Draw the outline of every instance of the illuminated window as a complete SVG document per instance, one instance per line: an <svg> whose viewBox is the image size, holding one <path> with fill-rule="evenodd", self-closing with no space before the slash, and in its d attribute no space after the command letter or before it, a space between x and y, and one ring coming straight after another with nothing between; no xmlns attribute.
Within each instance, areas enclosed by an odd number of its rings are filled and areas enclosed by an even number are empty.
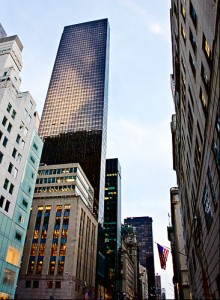
<svg viewBox="0 0 220 300"><path fill-rule="evenodd" d="M11 246L9 246L6 257L6 262L10 263L16 266L20 265L19 264L20 251L17 249Z"/></svg>
<svg viewBox="0 0 220 300"><path fill-rule="evenodd" d="M60 205L59 204L56 208L57 213L58 212L62 212L62 206Z"/></svg>
<svg viewBox="0 0 220 300"><path fill-rule="evenodd" d="M206 58L209 64L211 61L211 50L208 42L204 34L203 33L203 38L202 47L205 54Z"/></svg>
<svg viewBox="0 0 220 300"><path fill-rule="evenodd" d="M68 230L64 229L63 229L61 234L61 238L67 238L68 232Z"/></svg>
<svg viewBox="0 0 220 300"><path fill-rule="evenodd" d="M39 235L39 230L34 230L34 234L33 237L34 239L38 239Z"/></svg>
<svg viewBox="0 0 220 300"><path fill-rule="evenodd" d="M184 43L186 43L186 35L185 31L182 26L181 24L181 32L183 39Z"/></svg>
<svg viewBox="0 0 220 300"><path fill-rule="evenodd" d="M182 4L181 5L181 13L184 20L185 22L186 14L185 10Z"/></svg>
<svg viewBox="0 0 220 300"><path fill-rule="evenodd" d="M41 274L42 272L43 264L43 260L38 260L36 268L36 274Z"/></svg>
<svg viewBox="0 0 220 300"><path fill-rule="evenodd" d="M41 231L43 232L42 233L41 238L44 239L47 237L47 230L45 229Z"/></svg>
<svg viewBox="0 0 220 300"><path fill-rule="evenodd" d="M59 237L59 233L60 231L61 230L58 229L54 230L53 237L54 238L58 238Z"/></svg>
<svg viewBox="0 0 220 300"><path fill-rule="evenodd" d="M52 289L53 287L53 281L47 281L47 288Z"/></svg>
<svg viewBox="0 0 220 300"><path fill-rule="evenodd" d="M64 243L62 244L61 242L60 247L60 251L59 256L65 256L66 250L66 244Z"/></svg>
<svg viewBox="0 0 220 300"><path fill-rule="evenodd" d="M207 104L205 96L201 88L200 89L200 93L199 97L204 111L206 114L207 108Z"/></svg>
<svg viewBox="0 0 220 300"><path fill-rule="evenodd" d="M52 256L56 257L57 253L58 244L57 243L53 243L52 245L51 252L51 256Z"/></svg>
<svg viewBox="0 0 220 300"><path fill-rule="evenodd" d="M55 270L55 264L56 262L51 260L49 266L49 274L52 275L54 274ZM55 258L56 260L56 257Z"/></svg>
<svg viewBox="0 0 220 300"><path fill-rule="evenodd" d="M62 275L64 270L64 261L59 261L57 269L57 273L60 275ZM62 258L65 259L65 257Z"/></svg>
<svg viewBox="0 0 220 300"><path fill-rule="evenodd" d="M39 256L44 256L45 252L45 243L41 243L39 249Z"/></svg>
<svg viewBox="0 0 220 300"><path fill-rule="evenodd" d="M29 274L33 274L34 270L34 260L30 260L29 262L28 269L27 273Z"/></svg>
<svg viewBox="0 0 220 300"><path fill-rule="evenodd" d="M37 243L33 243L31 249L30 256L36 256L37 248L38 244Z"/></svg>
<svg viewBox="0 0 220 300"><path fill-rule="evenodd" d="M51 206L46 206L45 209L46 212L50 212L51 208Z"/></svg>

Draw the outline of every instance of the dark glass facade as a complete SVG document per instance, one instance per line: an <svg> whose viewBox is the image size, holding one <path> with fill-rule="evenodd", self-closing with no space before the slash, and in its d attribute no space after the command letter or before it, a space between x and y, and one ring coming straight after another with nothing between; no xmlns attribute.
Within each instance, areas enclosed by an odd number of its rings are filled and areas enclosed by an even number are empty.
<svg viewBox="0 0 220 300"><path fill-rule="evenodd" d="M130 217L132 218L127 218L124 220L124 224L127 225L131 225L136 228L136 233L139 250L139 260L140 264L147 268L148 276L148 289L149 299L154 299L155 297L155 275L154 260L153 241L152 218L150 217Z"/></svg>
<svg viewBox="0 0 220 300"><path fill-rule="evenodd" d="M104 214L105 241L106 247L106 259L107 275L108 285L112 291L116 290L120 291L119 269L118 266L119 249L121 246L121 168L119 162L117 158L113 159L106 159L106 172L105 191Z"/></svg>
<svg viewBox="0 0 220 300"><path fill-rule="evenodd" d="M80 164L95 190L94 213L99 216L99 221L103 224L104 208L104 194L105 172L106 146L107 114L108 90L109 37L109 27L107 18L101 20L93 21L69 26L65 26L61 39L50 82L44 107L39 131L41 136L44 140L44 147L41 162L48 164L56 164L76 162Z"/></svg>

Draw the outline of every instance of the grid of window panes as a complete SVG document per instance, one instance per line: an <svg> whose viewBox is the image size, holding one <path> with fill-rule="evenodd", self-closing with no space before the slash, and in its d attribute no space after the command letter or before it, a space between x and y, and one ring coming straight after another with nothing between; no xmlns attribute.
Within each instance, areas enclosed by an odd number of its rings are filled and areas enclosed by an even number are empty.
<svg viewBox="0 0 220 300"><path fill-rule="evenodd" d="M62 205L57 205L56 207L56 211L54 227L52 243L51 250L49 268L48 274L52 275L56 274L63 275L65 259L66 250L69 220L70 212L70 205L64 205L64 210Z"/></svg>
<svg viewBox="0 0 220 300"><path fill-rule="evenodd" d="M35 225L32 242L28 268L27 273L30 274L42 274L45 251L47 244L47 239L51 240L52 238L52 243L50 253L50 260L48 274L58 274L62 275L63 273L65 258L66 251L68 230L70 211L70 207L69 203L64 205L57 205L56 210L55 219L53 223L54 228L52 236L48 236L48 229L50 217L51 206L48 205L44 207L39 205L36 218Z"/></svg>
<svg viewBox="0 0 220 300"><path fill-rule="evenodd" d="M106 114L103 110L107 110L105 103L108 75L106 71L108 56L108 22L106 18L102 20L94 21L65 27L61 39L50 83L45 104L41 121L40 132L40 136L47 136L56 135L60 133L87 130L102 130L106 123L103 119Z"/></svg>
<svg viewBox="0 0 220 300"><path fill-rule="evenodd" d="M49 169L43 169L40 167L38 171L38 177L36 181L35 194L44 193L68 192L73 191L75 195L80 195L83 201L88 205L92 206L93 200L93 196L94 192L91 186L86 178L81 171L79 167L71 167L73 166L62 168L56 168L56 170L53 166Z"/></svg>

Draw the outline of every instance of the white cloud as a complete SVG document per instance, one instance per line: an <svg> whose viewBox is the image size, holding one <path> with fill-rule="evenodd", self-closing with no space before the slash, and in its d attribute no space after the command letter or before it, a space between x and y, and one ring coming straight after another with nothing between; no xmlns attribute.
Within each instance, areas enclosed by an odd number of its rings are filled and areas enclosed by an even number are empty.
<svg viewBox="0 0 220 300"><path fill-rule="evenodd" d="M158 14L156 17L151 14L146 8L146 4L144 7L139 4L138 5L136 0L119 0L120 3L128 8L139 17L144 24L151 33L164 36L165 37L170 39L170 37L169 28L167 28L167 24L162 24L155 18L158 18Z"/></svg>
<svg viewBox="0 0 220 300"><path fill-rule="evenodd" d="M170 162L171 156L171 135L169 127L169 120L158 121L155 126L155 124L144 122L135 118L130 119L122 117L118 120L109 120L108 131L109 132L108 139L108 151L110 155L114 150L125 160L130 160L135 159L135 163L141 163L142 166L147 167L152 167L156 168L162 165L167 165L168 159Z"/></svg>

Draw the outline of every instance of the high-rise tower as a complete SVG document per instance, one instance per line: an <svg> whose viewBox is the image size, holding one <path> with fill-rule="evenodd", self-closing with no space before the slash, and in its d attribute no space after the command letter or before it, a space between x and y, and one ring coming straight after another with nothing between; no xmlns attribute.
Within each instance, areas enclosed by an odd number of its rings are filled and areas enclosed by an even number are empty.
<svg viewBox="0 0 220 300"><path fill-rule="evenodd" d="M20 73L22 66L22 59L21 54L23 47L21 42L18 36L6 36L4 29L0 26L0 60L0 279L0 299L14 299L17 281L26 234L34 189L43 144L37 132L39 123L39 119L35 109L36 105L30 93L20 91Z"/></svg>
<svg viewBox="0 0 220 300"><path fill-rule="evenodd" d="M112 291L122 291L119 283L119 264L118 260L119 254L119 249L121 246L121 168L119 162L117 158L113 159L106 159L106 170L105 193L104 223L105 232L106 254L107 279Z"/></svg>
<svg viewBox="0 0 220 300"><path fill-rule="evenodd" d="M139 250L139 260L140 264L147 268L148 276L148 287L149 299L154 299L155 297L155 274L154 261L153 240L152 219L151 217L130 217L132 218L127 218L124 220L124 224L127 225L131 225L136 228L136 233Z"/></svg>
<svg viewBox="0 0 220 300"><path fill-rule="evenodd" d="M172 52L173 72L171 76L172 91L175 109L171 125L173 149L173 168L176 172L183 223L183 231L186 244L187 261L189 273L189 281L192 298L199 299L220 299L220 238L220 224L219 220L220 212L220 104L219 76L220 40L220 1L216 0L204 1L188 0L190 1L172 0L170 13L171 25Z"/></svg>
<svg viewBox="0 0 220 300"><path fill-rule="evenodd" d="M109 27L107 18L100 20L94 21L68 26L65 27L62 35L53 70L44 107L40 127L40 135L45 141L42 157L41 161L48 165L75 162L80 164L92 185L95 193L94 212L99 218L100 223L103 223L104 209L104 194L105 172L107 117L108 79L109 43Z"/></svg>

